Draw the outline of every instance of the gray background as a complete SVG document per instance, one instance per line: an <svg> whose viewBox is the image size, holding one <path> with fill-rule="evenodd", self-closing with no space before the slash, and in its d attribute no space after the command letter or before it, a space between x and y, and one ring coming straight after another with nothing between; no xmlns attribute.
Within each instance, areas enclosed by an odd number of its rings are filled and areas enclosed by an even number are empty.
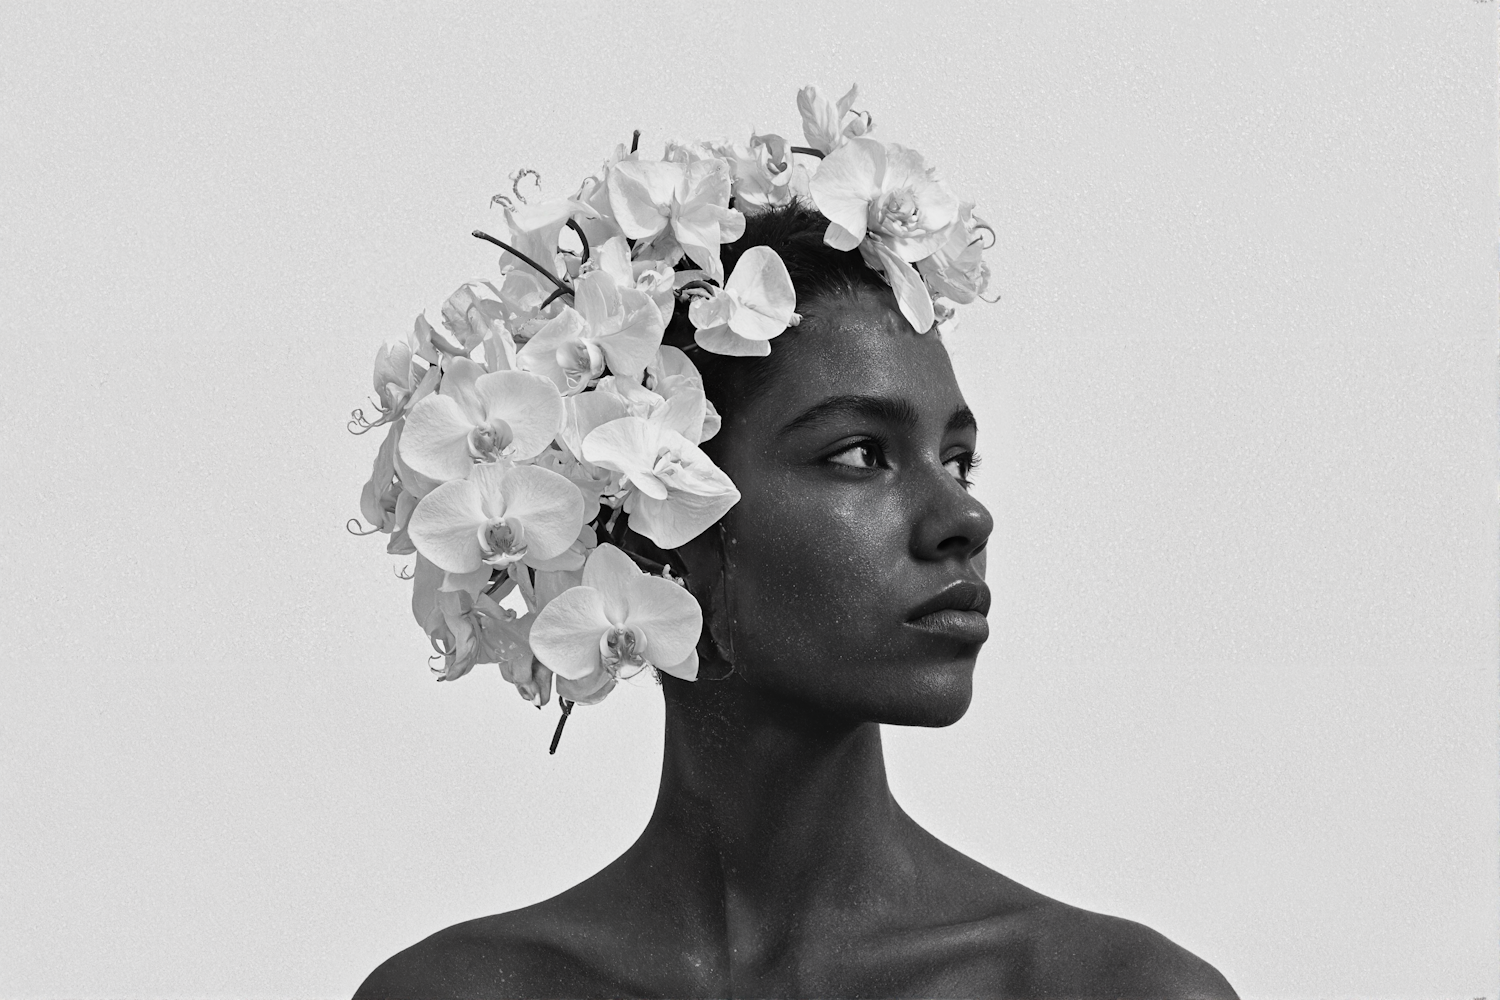
<svg viewBox="0 0 1500 1000"><path fill-rule="evenodd" d="M557 758L544 753L555 711L533 712L487 668L451 686L431 683L407 594L378 543L344 534L378 441L344 434L346 413L365 399L374 347L463 280L492 273L493 254L467 236L516 167L538 167L548 194L565 194L636 126L652 151L667 137L745 137L751 127L797 135L796 87L860 84L882 138L915 146L996 225L998 305L971 307L950 344L981 422L980 495L995 513L993 626L969 716L950 730L888 733L893 786L912 814L974 857L1054 897L1149 923L1216 964L1246 997L1497 996L1497 685L1495 4L1471 1L1068 5L659 5L655 18L603 4L454 8L408 15L373 6L8 6L0 36L0 516L0 994L7 996L344 995L392 951L450 922L543 899L596 870L627 845L650 812L659 760L660 695L646 683L576 715Z"/></svg>

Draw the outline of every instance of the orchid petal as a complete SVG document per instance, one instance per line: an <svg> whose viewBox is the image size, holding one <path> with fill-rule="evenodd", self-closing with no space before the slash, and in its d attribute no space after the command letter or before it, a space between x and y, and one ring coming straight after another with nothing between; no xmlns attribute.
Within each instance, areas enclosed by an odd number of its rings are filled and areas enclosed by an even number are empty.
<svg viewBox="0 0 1500 1000"><path fill-rule="evenodd" d="M866 231L869 203L880 195L885 165L885 147L876 140L856 136L828 155L819 166L811 182L811 192L816 206L822 214L848 234L863 240ZM840 245L838 249L853 249Z"/></svg>
<svg viewBox="0 0 1500 1000"><path fill-rule="evenodd" d="M772 352L767 340L745 338L732 331L728 325L699 330L694 333L694 340L697 345L712 353L729 356L767 356Z"/></svg>
<svg viewBox="0 0 1500 1000"><path fill-rule="evenodd" d="M695 648L684 661L670 665L655 664L660 671L687 681L693 681L697 680L699 662L698 655Z"/></svg>
<svg viewBox="0 0 1500 1000"><path fill-rule="evenodd" d="M639 240L652 237L666 228L672 195L684 171L679 163L627 161L615 165L610 171L607 183L610 206L624 236Z"/></svg>
<svg viewBox="0 0 1500 1000"><path fill-rule="evenodd" d="M661 500L637 493L631 519L631 528L648 538L660 547L667 550L675 549L700 534L715 523L740 499L740 493L725 476L724 481L730 485L727 492L709 496L674 491L668 499Z"/></svg>
<svg viewBox="0 0 1500 1000"><path fill-rule="evenodd" d="M570 342L580 341L588 331L587 323L579 313L571 307L564 306L558 315L543 325L537 332L517 353L517 366L520 370L532 372L546 377L551 380L561 393L569 392L567 376L557 361L557 349Z"/></svg>
<svg viewBox="0 0 1500 1000"><path fill-rule="evenodd" d="M440 393L426 397L414 404L408 414L398 448L399 457L415 472L441 482L463 479L473 462L467 443L469 434L474 425L458 402L449 396Z"/></svg>
<svg viewBox="0 0 1500 1000"><path fill-rule="evenodd" d="M589 586L578 586L559 594L538 612L530 633L530 643L534 654L561 679L579 680L602 668L599 645L601 635L614 626L604 614L604 601L599 591Z"/></svg>
<svg viewBox="0 0 1500 1000"><path fill-rule="evenodd" d="M581 456L583 439L597 427L605 423L629 415L628 403L619 393L596 390L570 396L565 399L565 413L559 437L574 456Z"/></svg>
<svg viewBox="0 0 1500 1000"><path fill-rule="evenodd" d="M730 328L740 336L752 339L769 340L784 331L795 314L795 290L783 261L775 251L765 246L757 246L744 251L726 285L726 290L738 297L742 308L735 311L728 320Z"/></svg>
<svg viewBox="0 0 1500 1000"><path fill-rule="evenodd" d="M626 376L638 382L642 380L645 368L655 357L663 338L665 327L660 310L649 295L634 289L625 289L619 292L619 299L624 315L619 329L595 339L613 373Z"/></svg>
<svg viewBox="0 0 1500 1000"><path fill-rule="evenodd" d="M518 371L503 371L483 375L475 383L476 394L482 405L484 420L503 419L514 434L510 447L510 457L516 461L523 461L534 457L552 442L562 425L564 409L561 395L553 382L543 375Z"/></svg>
<svg viewBox="0 0 1500 1000"><path fill-rule="evenodd" d="M468 480L455 480L441 484L419 502L411 517L408 533L421 554L441 569L454 573L468 573L477 570L483 563L477 532L488 521L481 503L481 490Z"/></svg>
<svg viewBox="0 0 1500 1000"><path fill-rule="evenodd" d="M638 627L647 635L646 656L654 664L680 664L693 650L702 632L702 613L699 604L686 589L668 580L638 572L627 584L629 614L623 625Z"/></svg>
<svg viewBox="0 0 1500 1000"><path fill-rule="evenodd" d="M623 551L613 544L602 543L590 554L583 570L583 585L597 591L601 596L603 612L614 627L625 626L630 613L631 589L632 581L644 577L643 573Z"/></svg>
<svg viewBox="0 0 1500 1000"><path fill-rule="evenodd" d="M612 691L617 682L616 677L603 669L602 664L595 673L575 681L558 676L556 680L556 689L559 697L567 699L577 705L591 705L599 702Z"/></svg>
<svg viewBox="0 0 1500 1000"><path fill-rule="evenodd" d="M459 573L445 572L440 590L444 592L457 592L462 591L474 596L487 584L493 572L492 567L483 565L471 573Z"/></svg>
<svg viewBox="0 0 1500 1000"><path fill-rule="evenodd" d="M612 237L595 251L599 269L610 276L619 286L632 287L636 281L629 248L624 237Z"/></svg>
<svg viewBox="0 0 1500 1000"><path fill-rule="evenodd" d="M628 416L599 425L583 439L583 459L594 464L609 468L628 476L642 474L649 475L655 458L655 437L647 421L639 417Z"/></svg>
<svg viewBox="0 0 1500 1000"><path fill-rule="evenodd" d="M653 416L661 428L677 432L695 445L701 442L707 407L707 398L702 390L694 388L683 390L667 400Z"/></svg>
<svg viewBox="0 0 1500 1000"><path fill-rule="evenodd" d="M542 560L551 559L566 551L576 539L583 522L583 499L577 488L569 480L555 472L535 466L520 466L508 469L498 486L507 519L514 516L524 527L527 556Z"/></svg>
<svg viewBox="0 0 1500 1000"><path fill-rule="evenodd" d="M872 248L881 263L897 300L901 312L917 333L925 333L932 328L935 318L930 293L916 270L908 263L882 243L875 241Z"/></svg>
<svg viewBox="0 0 1500 1000"><path fill-rule="evenodd" d="M441 384L438 390L439 394L451 398L458 403L472 426L484 422L483 408L480 403L474 386L477 379L486 373L486 368L466 357L449 358L444 368Z"/></svg>

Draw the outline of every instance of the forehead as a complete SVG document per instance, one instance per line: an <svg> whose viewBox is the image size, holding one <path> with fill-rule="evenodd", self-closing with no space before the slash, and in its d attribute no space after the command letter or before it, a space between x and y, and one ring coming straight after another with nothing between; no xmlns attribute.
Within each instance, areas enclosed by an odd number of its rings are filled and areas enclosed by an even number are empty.
<svg viewBox="0 0 1500 1000"><path fill-rule="evenodd" d="M808 408L832 396L856 394L908 400L923 417L944 421L964 403L947 350L934 331L918 335L896 310L875 297L863 295L822 302L801 327L792 328L772 342L772 353L785 352L777 361L776 370L752 408L763 421L769 413L781 424Z"/></svg>

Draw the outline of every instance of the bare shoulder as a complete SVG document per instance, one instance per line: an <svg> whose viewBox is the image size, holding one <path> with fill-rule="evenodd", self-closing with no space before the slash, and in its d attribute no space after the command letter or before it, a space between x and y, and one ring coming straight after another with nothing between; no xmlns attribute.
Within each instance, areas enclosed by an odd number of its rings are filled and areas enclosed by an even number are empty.
<svg viewBox="0 0 1500 1000"><path fill-rule="evenodd" d="M355 1000L492 1000L509 997L582 997L610 995L611 984L600 981L589 965L567 947L568 933L553 925L557 919L539 906L463 922L438 932L389 958L370 974L355 994Z"/></svg>
<svg viewBox="0 0 1500 1000"><path fill-rule="evenodd" d="M1008 938L1019 930L1027 960L1023 965L1025 985L1022 990L1026 995L1069 997L1151 998L1155 1000L1237 1000L1231 985L1212 965L1150 928L1131 920L1095 913L1048 899L1020 916L1019 927L1012 925Z"/></svg>

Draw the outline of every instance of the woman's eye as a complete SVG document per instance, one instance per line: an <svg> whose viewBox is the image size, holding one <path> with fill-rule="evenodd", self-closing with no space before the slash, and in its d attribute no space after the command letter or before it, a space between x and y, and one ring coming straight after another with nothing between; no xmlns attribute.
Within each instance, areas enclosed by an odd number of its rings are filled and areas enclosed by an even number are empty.
<svg viewBox="0 0 1500 1000"><path fill-rule="evenodd" d="M963 453L953 457L944 463L945 467L953 477L966 489L973 485L969 475L978 464L978 455L971 453Z"/></svg>
<svg viewBox="0 0 1500 1000"><path fill-rule="evenodd" d="M828 460L836 464L859 468L875 468L879 466L880 460L880 451L877 445L872 442L862 442L829 456Z"/></svg>

